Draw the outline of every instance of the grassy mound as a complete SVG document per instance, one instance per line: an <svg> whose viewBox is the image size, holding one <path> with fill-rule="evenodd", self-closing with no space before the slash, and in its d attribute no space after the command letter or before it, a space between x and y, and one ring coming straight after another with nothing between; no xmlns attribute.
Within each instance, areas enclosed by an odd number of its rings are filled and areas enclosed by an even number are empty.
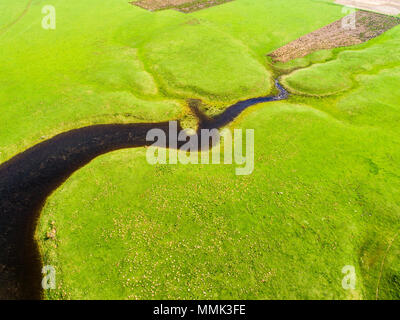
<svg viewBox="0 0 400 320"><path fill-rule="evenodd" d="M291 91L298 94L321 96L333 95L348 90L357 85L357 81L356 76L360 74L374 74L384 69L389 69L400 65L400 27L396 27L386 33L382 36L358 47L346 49L334 49L335 57L325 63L316 64L307 68L301 69L283 77L283 84ZM323 80L324 81L316 81L316 79Z"/></svg>
<svg viewBox="0 0 400 320"><path fill-rule="evenodd" d="M227 103L232 103L240 99L266 95L270 93L273 83L271 75L264 66L254 58L247 47L213 28L200 24L195 23L192 25L188 24L166 34L160 34L145 45L143 51L152 72L159 75L165 89L170 95L178 94L183 97L192 97L202 99L208 103L219 101ZM190 34L190 40L186 35Z"/></svg>
<svg viewBox="0 0 400 320"><path fill-rule="evenodd" d="M400 153L395 142L382 131L349 125L309 106L281 102L259 106L234 127L255 129L255 172L250 176L237 178L234 174L234 166L214 165L170 165L153 167L146 162L143 150L120 151L101 157L75 174L47 203L37 234L46 264L54 265L58 271L59 290L47 292L47 298L105 298L128 299L176 298L217 299L242 298L261 299L290 298L321 299L374 298L378 276L385 250L376 250L366 244L377 239L370 234L379 233L379 245L384 247L398 231L399 206L396 200L399 194L398 181L399 171L394 164L400 159ZM388 278L398 276L399 256L391 251L384 265L380 291L388 297L395 288ZM357 272L357 286L355 291L343 291L341 268L346 265L355 265ZM56 237L48 240L45 234L56 229ZM386 158L389 149L393 160Z"/></svg>
<svg viewBox="0 0 400 320"><path fill-rule="evenodd" d="M316 19L314 12L320 12L326 5L306 0L290 0L285 2L288 10L285 15L279 15L281 0L263 1L252 1L240 0L191 14L167 11L153 13L129 4L127 0L83 1L68 1L54 0L52 4L56 10L56 30L45 30L41 28L42 7L49 4L42 0L27 2L5 0L0 5L0 65L1 79L0 106L2 113L0 120L0 162L51 136L69 129L97 123L152 121L158 121L185 117L187 111L185 99L198 97L214 106L213 110L220 110L231 102L249 97L269 94L271 87L271 73L266 65L265 54L286 42L336 19L341 15L339 7L331 7ZM303 22L295 19L298 14L296 6L308 9L302 14ZM290 19L294 24L287 24ZM148 109L153 104L156 108Z"/></svg>
<svg viewBox="0 0 400 320"><path fill-rule="evenodd" d="M38 226L37 234L44 265L54 265L57 271L57 290L45 292L47 298L117 298L201 298L205 299L352 298L399 298L399 195L400 160L398 120L399 32L399 27L355 50L324 51L278 67L284 72L306 67L285 77L284 83L293 90L305 94L287 101L261 105L246 112L232 127L255 129L255 171L251 176L235 177L235 166L201 165L149 166L143 149L119 151L100 157L76 173L49 198ZM185 98L197 97L220 109L233 101L270 92L272 73L266 60L267 53L342 16L341 7L310 0L239 0L188 15L173 11L151 12L129 5L126 0L52 1L57 11L57 30L43 31L38 18L45 1L37 0L17 23L5 29L26 8L19 2L6 0L7 10L0 10L0 83L3 89L0 93L0 163L40 140L65 130L93 123L155 121L185 117ZM342 267L354 264L357 274L356 290L347 291L342 288Z"/></svg>
<svg viewBox="0 0 400 320"><path fill-rule="evenodd" d="M306 68L286 76L285 81L291 80L295 89L310 95L322 95L340 90L343 94L320 97L292 96L291 101L266 104L249 110L231 127L255 129L255 171L251 176L239 177L234 175L234 166L214 165L181 165L151 166L145 161L145 150L118 151L101 157L73 175L47 202L37 233L45 264L55 265L57 272L58 290L46 292L46 298L124 298L200 298L205 299L232 298L275 299L279 298L354 299L397 298L399 272L398 237L400 208L397 200L400 196L398 164L400 160L398 125L399 104L398 90L393 90L399 79L397 50L395 46L399 39L398 28L354 51L323 51L278 67L282 73L299 67ZM270 13L268 17L280 25L264 39L258 28L266 15L260 1L235 1L227 5L195 13L189 25L176 13L164 12L155 18L141 15L138 21L149 33L142 35L125 27L120 32L121 41L136 46L147 71L156 66L160 72L149 71L154 75L161 91L173 95L185 96L185 83L188 79L187 70L179 65L196 64L183 56L192 46L181 51L180 30L196 30L189 36L206 42L219 37L222 32L230 35L223 43L234 48L242 48L242 43L248 43L249 49L234 53L250 63L252 57L261 64L261 53L280 42L273 34L282 33L286 39L299 36L287 30L298 28L297 22L285 25L286 19ZM342 268L346 265L355 265L357 277L356 290L345 291L342 287ZM234 21L257 10L261 12L253 18L254 25L227 24L221 13L227 14ZM196 75L197 87L191 91L219 99L214 90L205 90L210 83ZM171 56L177 64L175 70L166 57L166 37L173 39L177 47L171 47ZM315 2L300 1L298 6L315 6ZM270 0L266 6L271 10L278 3ZM382 50L394 50L394 55L382 55ZM240 4L248 4L249 11L240 10ZM224 86L215 81L214 86L219 90ZM174 25L169 24L170 16L174 16ZM209 52L207 48L192 54ZM54 230L55 237L47 237ZM216 27L219 32L209 33Z"/></svg>

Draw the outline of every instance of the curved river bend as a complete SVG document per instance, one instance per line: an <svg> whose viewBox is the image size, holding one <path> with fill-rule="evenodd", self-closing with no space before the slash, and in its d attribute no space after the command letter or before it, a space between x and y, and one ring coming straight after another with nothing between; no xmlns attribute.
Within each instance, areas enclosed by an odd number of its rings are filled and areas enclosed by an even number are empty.
<svg viewBox="0 0 400 320"><path fill-rule="evenodd" d="M73 173L100 155L119 149L141 147L154 144L145 140L148 130L158 128L168 134L169 122L159 123L120 124L96 125L68 131L38 144L19 154L0 166L0 299L40 299L42 295L41 282L41 262L37 244L34 240L34 235L36 224L43 206L48 196L55 190ZM202 115L200 111L192 106L199 119L199 129L218 129L228 124L233 120L244 110L250 106L264 102L284 100L288 97L288 93L276 80L276 85L279 90L279 95L251 99L239 102L229 107L221 114L209 119Z"/></svg>

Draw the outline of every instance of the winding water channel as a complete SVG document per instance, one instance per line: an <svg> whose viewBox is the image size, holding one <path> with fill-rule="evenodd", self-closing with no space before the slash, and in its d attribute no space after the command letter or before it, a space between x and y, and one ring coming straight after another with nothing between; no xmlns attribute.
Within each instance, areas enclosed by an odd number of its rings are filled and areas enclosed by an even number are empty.
<svg viewBox="0 0 400 320"><path fill-rule="evenodd" d="M57 135L50 139L40 143L17 155L8 161L0 165L0 299L38 299L42 298L41 279L41 262L37 244L34 240L34 234L39 216L46 200L62 183L76 171L81 168L100 155L119 149L141 147L155 143L146 140L146 135L149 130L157 128L164 130L168 137L169 122L155 123L95 125L73 130ZM239 102L229 107L222 113L210 119L202 115L199 110L194 110L199 118L199 124L198 133L202 129L218 129L227 125L232 121L245 109L256 104L273 101L285 100L288 96L288 92L276 80L276 85L279 92L276 96L260 97ZM177 130L181 130L179 123Z"/></svg>

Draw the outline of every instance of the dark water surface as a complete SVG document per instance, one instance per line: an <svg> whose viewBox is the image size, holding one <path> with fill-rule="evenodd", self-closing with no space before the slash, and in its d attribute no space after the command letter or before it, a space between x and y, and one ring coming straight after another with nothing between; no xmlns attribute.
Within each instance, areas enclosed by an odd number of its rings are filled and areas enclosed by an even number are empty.
<svg viewBox="0 0 400 320"><path fill-rule="evenodd" d="M154 144L146 140L146 134L151 129L162 129L168 136L169 122L159 123L121 124L95 125L65 132L32 147L0 165L0 299L38 299L42 297L41 281L42 277L41 270L42 266L37 244L34 240L34 235L36 224L43 206L48 196L53 192L72 174L98 156L118 149L140 147ZM218 129L228 124L233 120L244 110L253 105L265 102L282 100L288 98L288 93L277 81L276 85L280 92L275 96L255 98L239 102L229 107L221 114L209 119L196 110L199 120L199 129Z"/></svg>

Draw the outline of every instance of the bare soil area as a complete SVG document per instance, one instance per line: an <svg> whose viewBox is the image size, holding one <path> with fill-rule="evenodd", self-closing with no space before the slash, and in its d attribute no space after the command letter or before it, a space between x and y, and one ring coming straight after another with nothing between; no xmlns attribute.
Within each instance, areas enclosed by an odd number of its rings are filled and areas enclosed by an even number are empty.
<svg viewBox="0 0 400 320"><path fill-rule="evenodd" d="M273 61L280 62L286 62L298 58L303 57L311 53L319 50L356 45L367 41L380 35L386 31L400 24L400 18L367 11L356 11L354 17L350 15L331 24L302 37L280 48L269 54Z"/></svg>
<svg viewBox="0 0 400 320"><path fill-rule="evenodd" d="M222 4L234 0L140 0L131 2L132 5L135 5L151 11L161 10L166 9L175 9L181 12L187 13Z"/></svg>
<svg viewBox="0 0 400 320"><path fill-rule="evenodd" d="M396 15L400 14L400 0L336 0L336 3L351 7L372 11L378 12L380 13L392 15Z"/></svg>

